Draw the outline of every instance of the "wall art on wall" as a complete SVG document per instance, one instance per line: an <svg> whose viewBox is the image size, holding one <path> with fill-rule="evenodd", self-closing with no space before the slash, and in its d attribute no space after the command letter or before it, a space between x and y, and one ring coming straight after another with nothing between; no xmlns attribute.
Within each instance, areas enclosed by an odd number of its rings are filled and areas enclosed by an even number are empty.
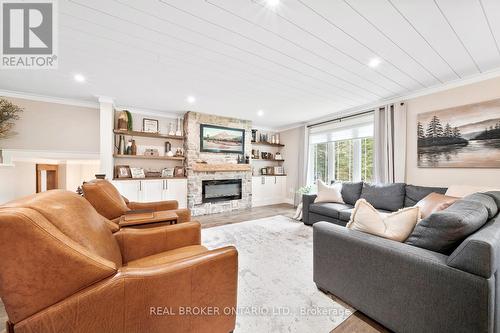
<svg viewBox="0 0 500 333"><path fill-rule="evenodd" d="M205 152L228 153L233 153L244 154L245 131L242 129L222 127L212 125L200 124L200 151Z"/></svg>
<svg viewBox="0 0 500 333"><path fill-rule="evenodd" d="M500 168L500 99L418 114L417 119L417 153L418 167L429 168Z"/></svg>

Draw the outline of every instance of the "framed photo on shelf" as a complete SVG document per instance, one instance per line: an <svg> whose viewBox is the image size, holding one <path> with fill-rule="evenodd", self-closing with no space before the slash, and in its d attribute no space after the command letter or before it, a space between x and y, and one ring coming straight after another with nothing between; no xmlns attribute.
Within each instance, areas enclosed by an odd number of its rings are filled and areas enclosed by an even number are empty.
<svg viewBox="0 0 500 333"><path fill-rule="evenodd" d="M130 178L132 177L130 167L127 165L119 165L115 166L115 174L116 178Z"/></svg>
<svg viewBox="0 0 500 333"><path fill-rule="evenodd" d="M144 169L143 168L131 167L130 170L132 178L146 178L145 175Z"/></svg>
<svg viewBox="0 0 500 333"><path fill-rule="evenodd" d="M203 152L226 153L231 153L244 154L245 130L237 128L230 128L204 124L200 124L200 151Z"/></svg>
<svg viewBox="0 0 500 333"><path fill-rule="evenodd" d="M161 173L161 177L164 178L169 178L174 176L174 168L164 168Z"/></svg>
<svg viewBox="0 0 500 333"><path fill-rule="evenodd" d="M184 167L178 166L176 166L174 170L174 177L184 177Z"/></svg>
<svg viewBox="0 0 500 333"><path fill-rule="evenodd" d="M159 121L154 119L143 118L143 132L150 133L158 133L159 131Z"/></svg>

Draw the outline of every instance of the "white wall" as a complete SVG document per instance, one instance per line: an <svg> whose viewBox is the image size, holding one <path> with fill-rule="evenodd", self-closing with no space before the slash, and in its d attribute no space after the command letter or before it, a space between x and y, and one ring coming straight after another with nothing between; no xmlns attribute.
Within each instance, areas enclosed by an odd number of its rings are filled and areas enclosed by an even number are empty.
<svg viewBox="0 0 500 333"><path fill-rule="evenodd" d="M29 162L17 162L15 167L0 167L0 204L13 200L13 199L29 195L36 192L36 167L35 163Z"/></svg>
<svg viewBox="0 0 500 333"><path fill-rule="evenodd" d="M500 78L496 78L460 87L406 101L408 113L407 122L407 135L406 182L412 184L423 185L448 186L456 184L486 186L500 186L500 169L462 168L417 168L417 141L416 134L417 114L426 112L500 98Z"/></svg>

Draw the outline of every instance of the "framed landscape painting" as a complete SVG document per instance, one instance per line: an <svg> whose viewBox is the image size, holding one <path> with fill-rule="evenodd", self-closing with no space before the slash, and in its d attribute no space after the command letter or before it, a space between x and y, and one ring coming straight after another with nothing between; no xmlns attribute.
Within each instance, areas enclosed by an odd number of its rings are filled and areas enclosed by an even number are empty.
<svg viewBox="0 0 500 333"><path fill-rule="evenodd" d="M417 151L418 167L431 168L500 168L500 99L419 114L417 118Z"/></svg>
<svg viewBox="0 0 500 333"><path fill-rule="evenodd" d="M223 127L211 125L201 124L200 127L200 152L231 153L244 154L245 129L240 129Z"/></svg>

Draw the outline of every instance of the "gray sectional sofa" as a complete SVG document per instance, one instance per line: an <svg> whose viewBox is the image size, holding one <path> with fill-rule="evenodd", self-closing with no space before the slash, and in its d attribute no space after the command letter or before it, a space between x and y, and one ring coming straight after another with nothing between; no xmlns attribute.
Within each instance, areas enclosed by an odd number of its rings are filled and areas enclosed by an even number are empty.
<svg viewBox="0 0 500 333"><path fill-rule="evenodd" d="M317 222L322 221L330 222L338 225L345 226L349 220L353 208L358 199L363 198L373 205L378 210L382 212L389 212L396 211L404 207L408 207L412 206L429 194L433 192L444 194L447 189L439 187L429 187L409 185L402 183L375 185L359 182L343 183L341 193L345 203L313 203L317 195L303 195L303 222L307 225L312 225Z"/></svg>
<svg viewBox="0 0 500 333"><path fill-rule="evenodd" d="M308 224L314 223L313 230L313 277L317 287L338 297L393 331L415 333L451 332L500 333L500 323L498 317L500 313L500 217L498 213L500 204L500 192L491 192L483 194L476 194L457 201L447 209L434 213L420 222L404 244L343 227L344 221L339 211L333 212L337 207L328 206L329 210L309 210L313 204L309 205ZM427 191L420 187L418 195L414 196L416 188L405 185L405 206L410 206ZM328 217L330 222L317 222L323 217Z"/></svg>

